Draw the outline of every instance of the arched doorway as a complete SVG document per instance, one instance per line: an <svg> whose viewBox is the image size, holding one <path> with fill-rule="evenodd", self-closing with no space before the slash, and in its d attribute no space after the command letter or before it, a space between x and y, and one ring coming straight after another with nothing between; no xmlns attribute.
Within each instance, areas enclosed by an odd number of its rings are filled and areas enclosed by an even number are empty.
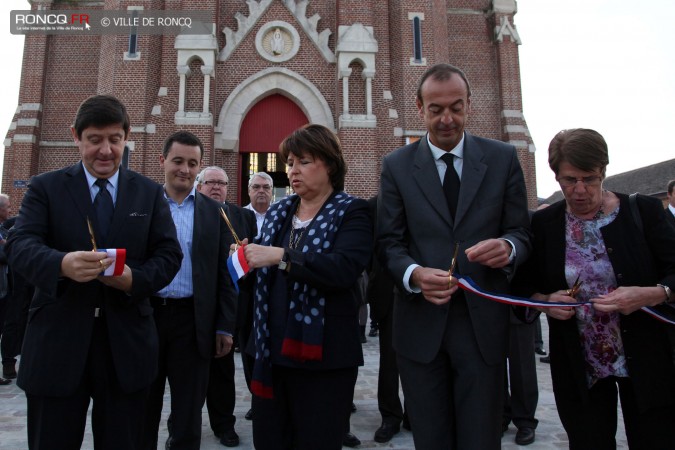
<svg viewBox="0 0 675 450"><path fill-rule="evenodd" d="M241 173L240 172L241 187L240 196L241 206L250 203L247 186L252 173L263 171L269 173L274 180L275 192L274 200L281 198L286 195L289 184L286 174L286 167L278 158L278 147L284 138L296 129L309 122L306 116L294 102L280 94L272 94L262 99L251 108L244 119L240 131L240 142L239 149Z"/></svg>

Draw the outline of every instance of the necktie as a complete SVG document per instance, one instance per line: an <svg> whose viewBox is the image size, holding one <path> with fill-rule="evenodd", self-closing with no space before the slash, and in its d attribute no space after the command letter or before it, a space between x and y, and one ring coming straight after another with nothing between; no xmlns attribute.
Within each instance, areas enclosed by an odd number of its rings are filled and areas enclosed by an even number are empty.
<svg viewBox="0 0 675 450"><path fill-rule="evenodd" d="M460 179L454 167L454 161L455 155L448 152L440 158L446 163L447 167L443 182L443 188L450 213L452 218L454 219L457 207L460 185Z"/></svg>
<svg viewBox="0 0 675 450"><path fill-rule="evenodd" d="M106 186L109 180L105 179L97 179L95 183L99 188L99 191L94 200L93 205L96 213L98 228L100 234L103 241L105 241L109 230L113 215L114 209L113 203L111 195Z"/></svg>

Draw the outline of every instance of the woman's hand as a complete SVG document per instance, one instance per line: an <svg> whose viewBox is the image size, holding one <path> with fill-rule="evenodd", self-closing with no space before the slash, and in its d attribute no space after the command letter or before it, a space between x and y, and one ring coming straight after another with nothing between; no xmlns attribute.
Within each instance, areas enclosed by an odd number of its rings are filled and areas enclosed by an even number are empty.
<svg viewBox="0 0 675 450"><path fill-rule="evenodd" d="M230 245L229 252L229 256L236 252L239 247L239 245L235 243L234 243ZM248 244L248 238L246 238L241 241L241 245L244 246Z"/></svg>
<svg viewBox="0 0 675 450"><path fill-rule="evenodd" d="M256 244L247 244L244 249L244 253L248 266L252 269L271 266L278 265L284 254L284 248L267 246L263 246Z"/></svg>
<svg viewBox="0 0 675 450"><path fill-rule="evenodd" d="M535 300L550 302L576 303L576 300L568 294L567 290L560 290L547 295L539 293L534 294L531 298ZM560 320L567 320L575 316L575 308L571 306L569 307L560 307L534 308L553 318Z"/></svg>
<svg viewBox="0 0 675 450"><path fill-rule="evenodd" d="M622 314L629 314L646 306L655 306L660 304L664 301L665 297L664 289L658 286L648 287L626 286L622 286L607 294L599 296L590 300L593 304L594 309L604 312L619 312Z"/></svg>

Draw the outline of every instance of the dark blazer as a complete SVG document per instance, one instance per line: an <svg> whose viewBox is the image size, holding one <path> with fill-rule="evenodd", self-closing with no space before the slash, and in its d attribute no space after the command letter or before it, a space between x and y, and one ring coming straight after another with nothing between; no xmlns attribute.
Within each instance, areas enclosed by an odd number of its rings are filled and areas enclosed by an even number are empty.
<svg viewBox="0 0 675 450"><path fill-rule="evenodd" d="M227 202L223 202L222 206L230 221L239 239L242 240L247 237L250 243L257 234L257 228L255 215L252 211ZM237 328L243 326L247 321L247 311L252 305L251 289L244 281L240 285L240 292L238 297L237 320ZM235 243L234 239L231 235L229 244ZM250 331L250 324L248 324L248 331Z"/></svg>
<svg viewBox="0 0 675 450"><path fill-rule="evenodd" d="M455 220L451 218L436 165L425 136L416 142L396 150L383 159L380 198L378 206L378 242L381 260L386 263L398 286L395 303L393 344L396 351L407 358L422 363L429 363L438 353L445 330L448 308L431 304L420 294L409 294L402 286L403 274L411 264L447 270L450 266L455 242L460 243L457 267L458 273L470 276L480 287L497 292L509 292L509 281L504 271L469 262L463 251L481 240L503 237L510 240L516 247L515 268L528 257L530 246L530 238L524 178L513 146L466 133L461 186ZM466 295L475 336L484 359L488 364L497 364L506 359L508 346L509 307L471 294Z"/></svg>
<svg viewBox="0 0 675 450"><path fill-rule="evenodd" d="M663 208L658 200L639 195L638 201L645 232L640 232L631 215L627 194L616 194L620 200L619 213L613 222L602 228L602 235L619 286L652 286L659 283L675 289L675 233L665 220ZM625 349L629 374L633 381L638 407L641 411L650 408L675 404L675 370L672 362L670 346L666 333L667 325L654 319L640 310L628 315L621 315L621 336ZM565 200L534 213L532 224L534 237L532 256L516 277L514 285L520 294L528 296L537 291L545 294L570 287L565 279ZM585 364L575 320L558 320L549 317L551 368L555 397L575 395L588 400Z"/></svg>
<svg viewBox="0 0 675 450"><path fill-rule="evenodd" d="M102 308L108 331L113 361L121 387L129 393L148 387L157 374L158 340L148 297L168 283L178 271L182 255L169 209L160 185L136 173L120 168L116 206L107 242L98 241L100 247L127 249L126 263L132 270L133 283L130 295L104 285L95 279L83 284L60 276L61 261L67 252L92 249L86 219L95 215L82 163L73 166L34 177L24 197L17 220L6 247L12 267L36 287L29 314L17 384L29 394L58 397L71 395L82 380L94 323L94 308Z"/></svg>
<svg viewBox="0 0 675 450"><path fill-rule="evenodd" d="M373 320L379 322L385 319L388 315L392 313L394 300L394 289L395 283L391 275L380 262L377 256L377 250L375 250L368 269L368 285L366 294L371 310L370 315ZM369 199L368 202L373 223L376 224L377 218L377 209L378 195ZM377 241L374 246L377 247Z"/></svg>
<svg viewBox="0 0 675 450"><path fill-rule="evenodd" d="M373 231L366 200L355 199L346 211L342 223L329 252L323 253L304 253L299 249L287 249L291 264L289 273L276 270L271 276L286 276L288 285L295 282L306 283L326 293L324 334L323 341L323 357L321 361L309 361L302 363L279 356L284 365L314 370L322 370L355 367L363 364L363 354L359 336L358 313L361 298L359 292L358 279L370 260L372 253ZM286 247L287 243L281 241L292 221L292 214L288 214L288 218L282 231L278 233L273 246ZM275 352L274 342L271 351ZM254 343L252 338L249 347Z"/></svg>
<svg viewBox="0 0 675 450"><path fill-rule="evenodd" d="M669 223L675 228L675 215L672 214L672 213L668 207L665 208L666 217Z"/></svg>
<svg viewBox="0 0 675 450"><path fill-rule="evenodd" d="M194 314L199 352L203 359L212 359L214 354L215 331L219 330L234 334L237 312L237 295L227 268L227 261L229 254L229 246L233 239L228 227L220 212L222 204L196 191L195 201L192 256L193 292L195 301Z"/></svg>

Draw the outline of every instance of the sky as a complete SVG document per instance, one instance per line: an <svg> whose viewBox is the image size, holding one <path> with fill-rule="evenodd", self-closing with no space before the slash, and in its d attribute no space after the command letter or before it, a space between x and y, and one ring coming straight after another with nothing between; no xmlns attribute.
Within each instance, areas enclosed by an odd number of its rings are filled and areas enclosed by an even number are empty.
<svg viewBox="0 0 675 450"><path fill-rule="evenodd" d="M536 147L537 182L538 196L546 198L559 189L547 164L547 148L552 137L562 129L582 127L596 129L608 142L610 161L606 174L612 175L675 158L675 142L664 134L675 126L675 52L672 45L672 19L675 15L675 0L518 0L514 23L522 42L519 47L524 116ZM0 29L0 81L3 93L0 105L0 135L3 141L17 106L23 45L23 37L13 35ZM29 9L28 0L0 0L0 15L7 28L10 11Z"/></svg>

